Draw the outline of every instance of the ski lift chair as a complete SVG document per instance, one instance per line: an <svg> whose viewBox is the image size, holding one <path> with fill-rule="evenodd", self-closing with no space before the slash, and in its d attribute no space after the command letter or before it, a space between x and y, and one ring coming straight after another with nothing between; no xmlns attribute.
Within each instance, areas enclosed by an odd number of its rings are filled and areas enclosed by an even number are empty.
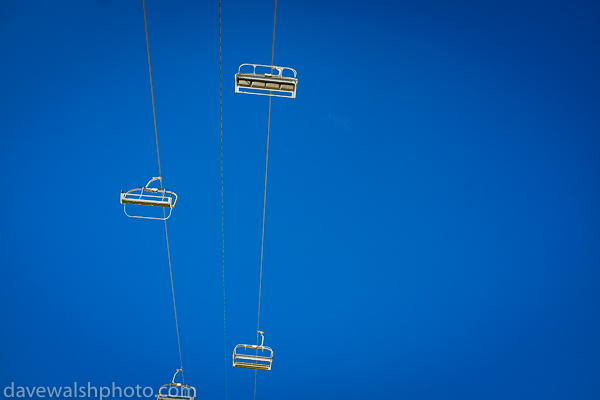
<svg viewBox="0 0 600 400"><path fill-rule="evenodd" d="M298 79L296 79L297 72L293 69L288 67L273 66L256 64L249 64L245 63L240 66L235 76L235 93L242 93L280 97L295 98ZM293 71L293 77L283 76L285 70ZM246 66L252 67L252 72L242 72L241 69ZM257 66L261 72L263 73L257 73Z"/></svg>
<svg viewBox="0 0 600 400"><path fill-rule="evenodd" d="M120 198L120 203L124 205L124 212L129 217L147 219L164 220L169 219L172 209L176 206L178 196L172 191L162 188L152 188L148 186L153 182L159 180L162 186L162 177L153 177L146 185L145 187L140 187L126 191L128 192L121 191ZM133 205L150 206L168 208L170 212L162 217L156 217L137 215L129 215L126 209L127 204Z"/></svg>
<svg viewBox="0 0 600 400"><path fill-rule="evenodd" d="M271 370L273 358L273 353L272 349L264 345L264 336L262 331L258 331L261 335L262 338L261 345L252 345L240 344L235 347L233 354L233 366L243 368L261 370ZM251 349L256 350L255 354L244 354L237 352L241 349ZM270 355L263 356L258 354L259 349L262 352L267 351Z"/></svg>
<svg viewBox="0 0 600 400"><path fill-rule="evenodd" d="M192 386L181 383L175 383L175 376L183 369L177 369L175 374L173 376L172 382L164 385L160 387L157 396L157 400L194 400L196 396L196 389ZM171 393L174 389L175 394Z"/></svg>

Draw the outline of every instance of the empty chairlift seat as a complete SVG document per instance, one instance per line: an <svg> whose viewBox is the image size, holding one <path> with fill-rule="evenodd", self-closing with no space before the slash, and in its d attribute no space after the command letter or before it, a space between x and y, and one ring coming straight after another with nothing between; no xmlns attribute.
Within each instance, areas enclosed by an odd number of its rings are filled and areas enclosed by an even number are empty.
<svg viewBox="0 0 600 400"><path fill-rule="evenodd" d="M175 383L175 376L183 369L178 369L174 375L171 383L168 383L160 387L157 396L157 400L194 400L196 396L196 389L192 386L181 383Z"/></svg>
<svg viewBox="0 0 600 400"><path fill-rule="evenodd" d="M259 331L262 337L261 345L253 345L239 344L234 348L233 357L233 366L243 368L261 370L271 370L273 358L273 353L272 349L264 345L264 336L262 331ZM241 349L248 350L248 349L253 350L253 354L241 353Z"/></svg>
<svg viewBox="0 0 600 400"><path fill-rule="evenodd" d="M175 206L177 202L177 195L172 191L162 188L153 188L149 187L151 183L157 180L162 181L161 177L153 177L144 187L140 187L126 191L128 192L121 191L120 198L120 203L124 205L124 211L126 215L133 218L152 219L165 220L169 218L172 210ZM127 205L150 206L168 208L169 210L168 214L163 214L163 217L157 217L137 215L132 215L127 212Z"/></svg>
<svg viewBox="0 0 600 400"><path fill-rule="evenodd" d="M285 67L255 64L242 64L239 68L235 76L235 93L242 93L271 96L295 98L298 79L296 79L297 72L294 69ZM289 75L293 73L293 76L284 76L284 72Z"/></svg>

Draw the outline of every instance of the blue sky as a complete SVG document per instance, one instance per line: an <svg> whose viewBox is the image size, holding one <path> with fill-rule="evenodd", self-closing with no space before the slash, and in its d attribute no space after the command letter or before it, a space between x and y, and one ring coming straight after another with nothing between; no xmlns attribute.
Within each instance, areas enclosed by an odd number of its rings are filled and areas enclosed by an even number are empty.
<svg viewBox="0 0 600 400"><path fill-rule="evenodd" d="M273 99L272 108L261 315L266 344L274 349L273 371L258 373L257 398L548 399L597 399L600 395L599 289L600 267L600 135L600 5L585 1L469 2L328 2L280 0L277 7L275 63L298 70L298 99ZM117 194L145 183L158 173L141 1L84 1L7 1L0 3L0 121L4 219L0 232L0 318L0 385L34 386L96 385L159 386L168 382L179 364L163 223L126 218ZM219 119L218 2L146 2L163 179L181 197L168 224L186 382L198 388L198 398L224 398ZM240 63L270 63L272 39L273 2L222 2L225 251L227 308L227 360L229 399L251 398L255 373L230 366L234 345L255 342L268 98L234 93L234 75Z"/></svg>

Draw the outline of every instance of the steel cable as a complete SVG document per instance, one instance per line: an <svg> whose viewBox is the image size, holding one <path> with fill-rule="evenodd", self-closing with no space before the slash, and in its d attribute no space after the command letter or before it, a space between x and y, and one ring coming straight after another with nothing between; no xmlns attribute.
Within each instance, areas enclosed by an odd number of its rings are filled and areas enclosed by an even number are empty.
<svg viewBox="0 0 600 400"><path fill-rule="evenodd" d="M221 186L221 220L222 242L222 274L223 296L223 320L224 342L224 357L225 379L225 399L227 400L228 396L227 373L227 352L226 329L226 309L225 272L225 257L224 234L224 192L223 163L223 129L222 106L222 49L221 18L221 0L219 0L219 89L220 111L220 164Z"/></svg>
<svg viewBox="0 0 600 400"><path fill-rule="evenodd" d="M161 187L164 187L162 176L157 128L155 105L154 99L152 77L149 44L147 22L145 4L145 0L143 0L143 5L145 29L149 70L152 104L155 134L157 153L158 165ZM166 217L166 212L163 207L163 213L165 230L167 250L171 286L174 311L177 336L179 354L183 383L185 383L182 359L182 356L176 306L171 259L168 233Z"/></svg>
<svg viewBox="0 0 600 400"><path fill-rule="evenodd" d="M266 211L267 182L269 146L271 110L272 97L269 96L268 122L267 137L266 154L265 177L263 209L262 229L261 246L260 271L259 285L258 304L257 327L257 347L259 342L260 318L261 295L262 287L263 264L264 244L265 219ZM274 64L274 56L275 34L276 20L277 0L275 0L273 32L272 51L271 73L272 73ZM254 400L256 399L256 390L257 370L255 370L254 389Z"/></svg>

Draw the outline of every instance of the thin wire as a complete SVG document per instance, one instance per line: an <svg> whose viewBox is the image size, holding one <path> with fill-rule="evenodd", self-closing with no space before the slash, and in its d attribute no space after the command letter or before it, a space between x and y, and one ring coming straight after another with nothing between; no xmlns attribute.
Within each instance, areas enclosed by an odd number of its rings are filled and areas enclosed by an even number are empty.
<svg viewBox="0 0 600 400"><path fill-rule="evenodd" d="M162 178L159 148L157 130L156 114L155 109L155 105L153 91L152 75L151 68L150 55L147 24L146 17L145 0L143 0L144 17L146 38L147 50L149 69L149 73L151 90L152 104L154 123L155 134L157 151L157 155L159 172L159 176L161 179L161 187L162 185Z"/></svg>
<svg viewBox="0 0 600 400"><path fill-rule="evenodd" d="M174 310L175 319L177 335L178 346L179 352L182 377L182 381L185 385L184 373L183 368L181 347L180 340L177 314L174 288L172 268L171 262L169 242L167 226L167 222L165 218L164 222L167 247L169 267L171 287L172 291L172 295ZM166 213L163 207L163 215Z"/></svg>
<svg viewBox="0 0 600 400"><path fill-rule="evenodd" d="M221 0L219 0L219 89L220 111L220 157L221 179L221 215L222 219L221 223L222 239L222 258L223 262L222 265L223 305L223 320L224 342L224 357L225 379L225 399L227 400L228 396L227 373L227 359L226 324L226 305L225 298L226 300L225 283L225 254L224 231L224 193L223 186L224 188L223 169L223 129L222 106L222 67L221 44Z"/></svg>
<svg viewBox="0 0 600 400"><path fill-rule="evenodd" d="M168 258L170 277L174 310L178 345L183 384L185 383L184 376L180 339L176 306L171 259L169 241L165 209L163 207L163 212L165 229L166 241ZM145 4L145 0L143 0L144 19L145 27L147 50L149 69L150 82L153 114L158 163L159 174L161 185L164 188L162 177L160 158L157 128L155 106L153 90L150 55L148 34L146 14Z"/></svg>
<svg viewBox="0 0 600 400"><path fill-rule="evenodd" d="M263 211L262 229L261 248L260 273L259 284L258 306L257 325L257 345L258 347L260 323L260 314L261 298L263 266L264 242L265 219L266 209L267 184L268 164L270 130L271 106L271 96L269 96L268 126L267 135L266 157L265 176ZM276 20L277 0L275 0L273 33L272 54L271 73L272 73L274 62L275 30ZM257 370L255 370L254 387L254 400L256 399L256 390Z"/></svg>
<svg viewBox="0 0 600 400"><path fill-rule="evenodd" d="M277 0L275 0L275 4L274 19L273 33L272 52L272 62L271 64L273 68L274 58L274 54L275 36L275 30L276 20L276 16Z"/></svg>

